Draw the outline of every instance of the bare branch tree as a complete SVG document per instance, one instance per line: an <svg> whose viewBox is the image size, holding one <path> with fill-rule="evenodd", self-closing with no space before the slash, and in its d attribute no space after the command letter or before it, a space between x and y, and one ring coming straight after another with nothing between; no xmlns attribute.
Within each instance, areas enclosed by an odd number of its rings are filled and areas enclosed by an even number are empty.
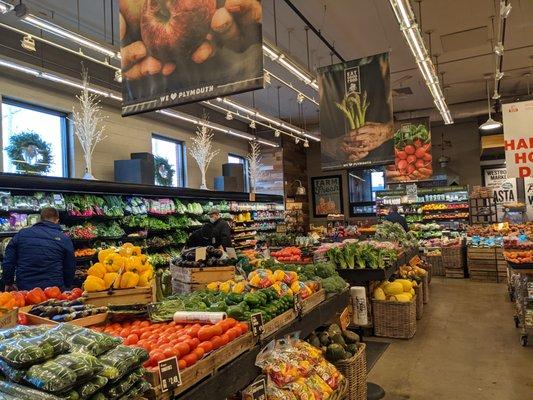
<svg viewBox="0 0 533 400"><path fill-rule="evenodd" d="M92 170L91 159L96 145L107 137L104 132L105 126L102 122L108 117L101 114L102 109L98 95L89 92L89 79L88 70L82 66L82 81L83 87L80 94L75 96L79 102L79 109L73 107L73 114L74 130L84 153L84 158L86 169L84 178L89 179L95 179L92 175Z"/></svg>
<svg viewBox="0 0 533 400"><path fill-rule="evenodd" d="M250 181L250 188L252 193L255 193L258 181L262 178L263 174L262 167L263 169L260 144L256 141L251 141L250 144L251 152L247 155L248 165L248 169Z"/></svg>
<svg viewBox="0 0 533 400"><path fill-rule="evenodd" d="M212 160L219 154L219 149L214 149L213 146L212 140L214 136L212 129L210 129L205 126L199 126L196 130L196 135L192 139L192 144L189 149L190 154L194 158L198 165L201 173L201 189L207 189L206 180L206 173Z"/></svg>

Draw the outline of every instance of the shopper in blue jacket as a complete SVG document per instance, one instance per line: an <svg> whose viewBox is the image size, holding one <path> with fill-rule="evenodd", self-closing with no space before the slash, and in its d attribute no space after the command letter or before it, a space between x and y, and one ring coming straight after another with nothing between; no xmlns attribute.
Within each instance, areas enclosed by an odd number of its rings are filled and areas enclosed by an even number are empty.
<svg viewBox="0 0 533 400"><path fill-rule="evenodd" d="M17 290L30 290L37 287L44 288L57 285L62 290L69 290L73 282L75 271L75 260L73 244L70 238L63 233L59 224L59 215L57 209L49 207L41 210L41 221L28 228L23 229L15 235L7 246L2 264L4 282L7 290L13 290L15 282Z"/></svg>

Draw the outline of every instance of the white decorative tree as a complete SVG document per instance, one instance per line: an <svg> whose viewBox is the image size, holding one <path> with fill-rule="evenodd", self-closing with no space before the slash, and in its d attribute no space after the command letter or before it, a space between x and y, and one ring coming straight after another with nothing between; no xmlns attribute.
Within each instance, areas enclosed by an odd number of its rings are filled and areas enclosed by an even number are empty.
<svg viewBox="0 0 533 400"><path fill-rule="evenodd" d="M190 154L194 158L198 165L201 173L201 184L200 189L208 189L206 183L206 173L213 158L219 154L219 149L212 149L212 140L214 136L211 129L209 129L205 126L201 126L196 128L196 136L192 138L192 144L189 149Z"/></svg>
<svg viewBox="0 0 533 400"><path fill-rule="evenodd" d="M79 109L73 108L73 119L75 132L84 153L85 169L84 179L95 179L92 173L92 168L91 159L96 145L107 137L104 133L105 127L102 122L108 117L101 114L102 108L96 94L90 93L88 89L89 85L89 78L87 69L82 67L82 81L83 87L80 94L75 97L79 100Z"/></svg>
<svg viewBox="0 0 533 400"><path fill-rule="evenodd" d="M260 145L257 141L251 141L250 144L251 152L247 155L250 184L251 193L255 193L256 189L257 183L261 178L263 174L262 169L263 168Z"/></svg>

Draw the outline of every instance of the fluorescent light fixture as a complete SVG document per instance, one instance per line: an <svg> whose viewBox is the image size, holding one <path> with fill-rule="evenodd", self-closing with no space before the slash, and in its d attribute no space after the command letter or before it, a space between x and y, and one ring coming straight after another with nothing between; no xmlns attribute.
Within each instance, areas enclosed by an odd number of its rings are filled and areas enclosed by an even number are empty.
<svg viewBox="0 0 533 400"><path fill-rule="evenodd" d="M279 146L275 143L260 139L257 139L257 143L258 142L265 145L272 147L277 147Z"/></svg>
<svg viewBox="0 0 533 400"><path fill-rule="evenodd" d="M245 113L249 115L255 115L256 113L256 111L249 108L226 98L222 99L222 100L224 103L229 105L236 109Z"/></svg>
<svg viewBox="0 0 533 400"><path fill-rule="evenodd" d="M251 120L250 124L249 125L250 128L252 129L256 129L256 124L254 120Z"/></svg>
<svg viewBox="0 0 533 400"><path fill-rule="evenodd" d="M317 91L319 90L319 86L317 82L315 81L314 81L309 84L313 89L315 89Z"/></svg>
<svg viewBox="0 0 533 400"><path fill-rule="evenodd" d="M4 14L9 12L10 11L14 8L13 5L5 1L0 0L0 14Z"/></svg>
<svg viewBox="0 0 533 400"><path fill-rule="evenodd" d="M414 15L411 8L409 4L405 4L405 0L396 0L391 2L395 15L400 24L403 29L407 29L411 27L414 20Z"/></svg>
<svg viewBox="0 0 533 400"><path fill-rule="evenodd" d="M412 27L403 31L408 43L411 48L412 53L415 55L415 59L419 62L425 60L428 56L424 43L417 25L415 23Z"/></svg>
<svg viewBox="0 0 533 400"><path fill-rule="evenodd" d="M305 73L301 71L295 66L290 63L292 62L287 61L285 57L280 57L276 60L283 66L306 84L310 84L312 81L312 79L308 77Z"/></svg>
<svg viewBox="0 0 533 400"><path fill-rule="evenodd" d="M302 134L305 133L301 130L291 125L290 125L283 123L282 123L281 127L290 131L297 134Z"/></svg>
<svg viewBox="0 0 533 400"><path fill-rule="evenodd" d="M254 138L253 136L238 132L228 129L226 133L227 133L234 136L249 140L254 140Z"/></svg>
<svg viewBox="0 0 533 400"><path fill-rule="evenodd" d="M0 66L2 66L22 72L28 74L39 77L41 74L41 72L35 69L28 67L23 66L9 61L0 59Z"/></svg>
<svg viewBox="0 0 533 400"><path fill-rule="evenodd" d="M80 45L91 49L112 58L117 58L117 51L104 46L96 42L76 33L41 18L30 13L24 4L18 4L15 8L18 17L23 21L36 27L56 35L70 40Z"/></svg>
<svg viewBox="0 0 533 400"><path fill-rule="evenodd" d="M276 137L280 137L281 133L280 131L276 129L274 133L275 138Z"/></svg>
<svg viewBox="0 0 533 400"><path fill-rule="evenodd" d="M161 109L163 110L157 110L158 113L188 122L198 125L199 124L199 120L188 116L178 112L165 109Z"/></svg>
<svg viewBox="0 0 533 400"><path fill-rule="evenodd" d="M307 140L303 142L305 143L302 145L306 148L310 147L309 146L309 142Z"/></svg>
<svg viewBox="0 0 533 400"><path fill-rule="evenodd" d="M122 96L114 94L115 93L110 93L109 97L113 99L118 101L122 101Z"/></svg>
<svg viewBox="0 0 533 400"><path fill-rule="evenodd" d="M229 110L226 114L225 118L227 119L225 120L233 120L233 115Z"/></svg>
<svg viewBox="0 0 533 400"><path fill-rule="evenodd" d="M263 50L267 55L269 57L273 60L277 59L279 56L279 55L275 50L263 43L262 48Z"/></svg>
<svg viewBox="0 0 533 400"><path fill-rule="evenodd" d="M258 112L256 112L255 116L260 119L268 122L276 126L281 126L282 124L282 122L275 120L262 114Z"/></svg>
<svg viewBox="0 0 533 400"><path fill-rule="evenodd" d="M417 64L422 75L427 85L431 84L435 84L438 83L438 79L432 62L428 59L427 59L417 63Z"/></svg>
<svg viewBox="0 0 533 400"><path fill-rule="evenodd" d="M303 136L305 136L305 137L317 142L320 142L321 141L320 138L317 137L307 133L304 133Z"/></svg>
<svg viewBox="0 0 533 400"><path fill-rule="evenodd" d="M484 130L490 130L500 128L502 125L502 123L498 121L496 121L490 117L489 117L486 122L479 126L479 129Z"/></svg>

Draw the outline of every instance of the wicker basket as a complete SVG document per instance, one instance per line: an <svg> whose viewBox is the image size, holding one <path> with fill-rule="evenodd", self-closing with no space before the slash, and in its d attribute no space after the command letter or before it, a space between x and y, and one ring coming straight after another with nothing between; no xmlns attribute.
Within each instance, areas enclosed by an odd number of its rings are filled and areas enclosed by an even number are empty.
<svg viewBox="0 0 533 400"><path fill-rule="evenodd" d="M366 345L360 342L358 352L354 356L348 359L339 361L334 364L339 371L346 379L348 385L347 392L344 398L346 400L367 400L367 389L366 380L367 376L366 359L366 355L365 353Z"/></svg>
<svg viewBox="0 0 533 400"><path fill-rule="evenodd" d="M425 256L425 257L427 261L431 266L431 274L435 276L443 276L446 274L445 273L442 261L442 256L434 256L428 255L430 256Z"/></svg>
<svg viewBox="0 0 533 400"><path fill-rule="evenodd" d="M347 392L349 384L347 380L348 379L343 379L340 383L337 389L332 393L328 399L329 400L341 400L348 399L347 394ZM365 400L366 398L366 381L365 383Z"/></svg>
<svg viewBox="0 0 533 400"><path fill-rule="evenodd" d="M394 338L401 338L408 339L413 337L416 332L416 298L409 302L400 302L377 300L373 299L372 304L374 331L375 336Z"/></svg>
<svg viewBox="0 0 533 400"><path fill-rule="evenodd" d="M441 249L442 255L442 263L445 269L463 269L463 252L462 247L445 247Z"/></svg>
<svg viewBox="0 0 533 400"><path fill-rule="evenodd" d="M429 302L429 280L427 275L422 277L423 298L423 303L426 304Z"/></svg>
<svg viewBox="0 0 533 400"><path fill-rule="evenodd" d="M416 319L419 320L422 318L424 309L423 294L423 289L422 284L419 284L418 286L414 288L416 297Z"/></svg>

